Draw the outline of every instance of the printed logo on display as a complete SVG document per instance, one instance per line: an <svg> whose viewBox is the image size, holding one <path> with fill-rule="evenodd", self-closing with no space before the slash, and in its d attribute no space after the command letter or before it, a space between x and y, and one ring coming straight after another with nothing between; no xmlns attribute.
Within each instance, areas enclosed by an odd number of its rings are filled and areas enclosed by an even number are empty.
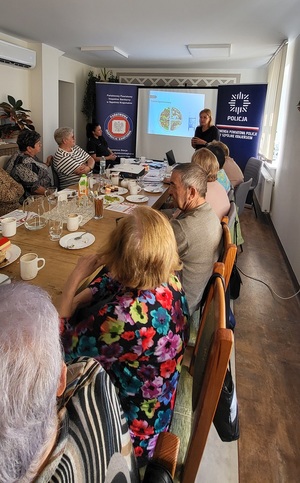
<svg viewBox="0 0 300 483"><path fill-rule="evenodd" d="M234 112L238 115L242 112L247 112L248 108L251 103L249 99L249 94L244 94L241 92L237 93L239 94L232 94L231 99L228 103L230 107L230 112Z"/></svg>
<svg viewBox="0 0 300 483"><path fill-rule="evenodd" d="M132 120L128 115L121 113L114 113L109 116L105 119L104 125L105 133L112 139L116 141L122 141L126 139L131 136L133 128L133 124Z"/></svg>

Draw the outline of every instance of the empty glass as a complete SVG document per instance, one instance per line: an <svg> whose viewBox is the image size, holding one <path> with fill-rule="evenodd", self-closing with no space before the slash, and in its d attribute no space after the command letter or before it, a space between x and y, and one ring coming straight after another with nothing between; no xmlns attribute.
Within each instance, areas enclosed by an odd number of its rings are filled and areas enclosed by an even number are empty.
<svg viewBox="0 0 300 483"><path fill-rule="evenodd" d="M44 207L45 197L43 196L30 196L23 202L23 208L25 221L24 223L26 228L30 230L37 230L42 228L46 226L47 222L45 215L45 205Z"/></svg>

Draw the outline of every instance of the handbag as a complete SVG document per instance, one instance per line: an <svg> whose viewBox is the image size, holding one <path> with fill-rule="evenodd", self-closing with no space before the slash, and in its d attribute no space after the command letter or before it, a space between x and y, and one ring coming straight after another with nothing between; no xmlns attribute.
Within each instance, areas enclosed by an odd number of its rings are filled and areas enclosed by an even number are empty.
<svg viewBox="0 0 300 483"><path fill-rule="evenodd" d="M239 417L238 404L235 385L232 376L231 367L230 362L227 370L220 396L213 422L220 438L224 442L231 442L237 440L239 437Z"/></svg>
<svg viewBox="0 0 300 483"><path fill-rule="evenodd" d="M242 284L242 280L235 262L233 266L233 267L229 283L230 294L230 298L234 300L235 300L239 297L240 293L240 289Z"/></svg>

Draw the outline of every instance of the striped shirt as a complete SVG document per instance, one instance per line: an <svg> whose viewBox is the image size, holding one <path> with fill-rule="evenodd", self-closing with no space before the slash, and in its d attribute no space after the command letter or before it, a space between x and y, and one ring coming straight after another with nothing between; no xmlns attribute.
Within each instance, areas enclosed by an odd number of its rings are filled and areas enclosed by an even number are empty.
<svg viewBox="0 0 300 483"><path fill-rule="evenodd" d="M48 463L34 482L38 483L108 483L113 481L132 482L137 483L139 480L126 421L113 385L104 369L94 359L84 357L73 360L68 366L67 387L60 402L58 414L60 430L55 448L49 458Z"/></svg>
<svg viewBox="0 0 300 483"><path fill-rule="evenodd" d="M70 152L64 150L60 148L58 148L53 158L53 166L59 177L60 188L63 189L74 184L78 183L80 179L80 175L75 174L74 171L80 166L85 163L91 156L81 148L79 146L75 145Z"/></svg>

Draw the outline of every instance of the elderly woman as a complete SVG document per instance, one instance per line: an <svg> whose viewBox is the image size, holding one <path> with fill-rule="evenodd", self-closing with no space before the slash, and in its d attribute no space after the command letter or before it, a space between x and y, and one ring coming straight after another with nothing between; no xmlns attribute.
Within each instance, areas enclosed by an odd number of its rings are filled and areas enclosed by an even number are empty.
<svg viewBox="0 0 300 483"><path fill-rule="evenodd" d="M0 216L4 215L16 209L21 208L20 201L21 198L24 193L24 189L21 184L17 183L3 168L0 168Z"/></svg>
<svg viewBox="0 0 300 483"><path fill-rule="evenodd" d="M38 287L23 283L17 283L0 287L0 304L1 308L0 329L0 363L1 367L0 382L0 482L44 482L55 481L92 482L103 483L111 479L112 468L117 468L115 475L117 481L137 482L137 471L128 429L115 389L105 371L95 360L87 358L79 358L67 367L64 362L59 334L59 319L58 314L48 295Z"/></svg>
<svg viewBox="0 0 300 483"><path fill-rule="evenodd" d="M223 216L227 215L229 211L230 207L230 202L228 196L224 187L218 182L217 177L219 166L218 160L211 150L205 148L200 149L195 152L192 157L192 163L195 163L199 165L204 169L207 174L207 187L206 200L211 206L221 221Z"/></svg>
<svg viewBox="0 0 300 483"><path fill-rule="evenodd" d="M54 138L58 145L58 148L53 158L53 167L58 175L60 188L63 189L71 185L78 183L82 174L87 174L93 170L96 161L85 151L75 144L75 139L73 129L69 127L62 127L55 130L54 134Z"/></svg>
<svg viewBox="0 0 300 483"><path fill-rule="evenodd" d="M217 174L217 180L225 189L227 193L229 192L231 188L231 184L229 179L224 169L223 168L225 161L225 155L223 149L218 145L212 142L213 143L208 143L207 148L208 149L216 156L219 166L219 168Z"/></svg>
<svg viewBox="0 0 300 483"><path fill-rule="evenodd" d="M44 194L46 189L52 184L48 168L51 156L48 157L46 165L38 159L37 155L41 150L41 137L39 133L32 130L24 129L19 133L17 140L19 151L9 158L5 165L5 170L19 183L23 186L25 193L25 197L32 195L40 195Z"/></svg>
<svg viewBox="0 0 300 483"><path fill-rule="evenodd" d="M225 156L225 161L223 166L223 170L224 170L233 188L234 188L244 181L244 177L243 173L238 165L234 160L234 159L230 157L230 152L228 146L224 143L220 141L213 141L210 146L216 146L220 147L223 151Z"/></svg>
<svg viewBox="0 0 300 483"><path fill-rule="evenodd" d="M179 375L187 336L187 322L188 310L185 296L180 283L174 272L181 268L174 234L170 224L163 214L147 207L137 207L131 214L121 219L112 234L106 246L101 249L99 255L93 255L82 258L67 280L61 299L60 314L63 318L63 329L62 338L67 360L80 355L89 355L100 361L116 386L128 423L139 466L143 466L152 455L159 433L167 430L171 421ZM106 270L99 273L89 287L75 296L78 287L82 280L93 273L100 264L105 264ZM69 319L80 305L90 306L78 312L77 318Z"/></svg>

